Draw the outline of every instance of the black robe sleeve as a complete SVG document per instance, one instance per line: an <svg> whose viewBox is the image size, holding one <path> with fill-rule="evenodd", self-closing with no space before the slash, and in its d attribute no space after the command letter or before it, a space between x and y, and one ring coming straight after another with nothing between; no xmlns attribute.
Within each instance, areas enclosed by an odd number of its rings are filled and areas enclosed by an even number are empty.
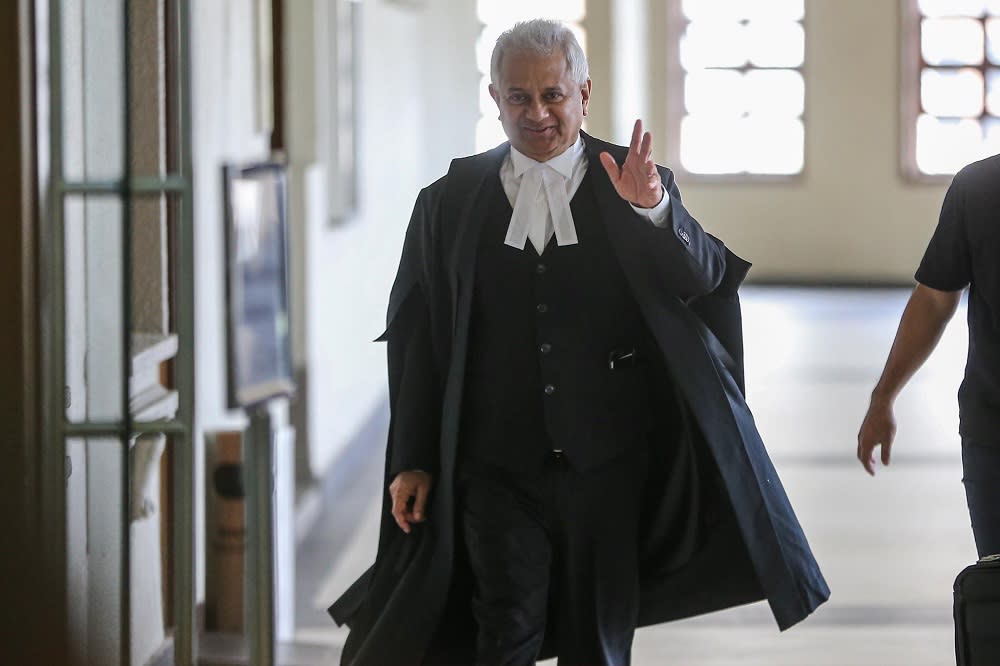
<svg viewBox="0 0 1000 666"><path fill-rule="evenodd" d="M387 455L387 476L389 481L399 472L419 469L436 475L438 464L442 391L441 380L435 360L429 299L426 295L433 291L432 248L432 219L439 205L443 180L421 191L416 201L406 233L399 267L389 300L386 331L378 340L387 342L391 421Z"/></svg>
<svg viewBox="0 0 1000 666"><path fill-rule="evenodd" d="M398 342L403 349L398 390L393 406L393 439L388 467L390 479L402 471L421 470L436 475L438 467L438 448L441 406L440 385L433 362L429 319L427 304L420 287L415 285L402 308L401 315L407 323Z"/></svg>
<svg viewBox="0 0 1000 666"><path fill-rule="evenodd" d="M627 230L615 231L620 257L643 275L644 287L656 293L672 295L684 302L713 292L722 284L727 273L727 251L722 241L707 233L685 207L672 172L669 168L658 166L661 182L670 199L667 223L661 226L652 224L648 218L638 213L620 197L604 174L600 172L597 180L599 199L603 199L603 207L612 229L617 225L623 225ZM624 161L627 149L596 141L595 153L605 148L619 163ZM593 159L591 168L595 168Z"/></svg>
<svg viewBox="0 0 1000 666"><path fill-rule="evenodd" d="M685 207L672 171L665 166L657 166L661 181L670 201L668 224L662 227L654 225L645 217L637 213L617 193L604 171L598 155L608 152L619 165L627 159L628 148L604 142L584 133L584 138L590 157L590 167L596 175L598 198L610 225L624 224L629 231L615 232L621 261L628 261L645 284L641 286L657 293L672 295L687 303L692 299L712 293L727 281L737 287L750 266L727 251L722 241L707 233ZM727 266L729 259L736 259L736 266Z"/></svg>
<svg viewBox="0 0 1000 666"><path fill-rule="evenodd" d="M724 244L718 239L706 232L685 207L671 169L659 167L662 182L670 199L668 224L663 227L648 224L647 235L651 241L646 246L647 251L655 253L652 262L657 268L659 281L669 291L685 301L714 291L721 283L726 271L726 252Z"/></svg>

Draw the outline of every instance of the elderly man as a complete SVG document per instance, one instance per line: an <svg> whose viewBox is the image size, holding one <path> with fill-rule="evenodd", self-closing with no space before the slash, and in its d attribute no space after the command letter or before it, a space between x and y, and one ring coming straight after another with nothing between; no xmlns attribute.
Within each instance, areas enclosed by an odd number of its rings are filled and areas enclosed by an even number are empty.
<svg viewBox="0 0 1000 666"><path fill-rule="evenodd" d="M767 598L781 629L800 621L828 597L828 591L757 432L742 395L742 348L736 290L750 267L697 224L684 208L670 171L653 163L651 138L637 121L628 149L602 142L580 131L592 91L585 56L567 27L537 19L519 24L499 37L493 53L490 89L509 143L453 163L447 175L419 193L390 300L387 331L392 419L387 452L385 509L377 562L331 609L333 617L352 626L343 657L344 664L531 664L543 656L558 655L560 664L628 664L635 627Z"/></svg>

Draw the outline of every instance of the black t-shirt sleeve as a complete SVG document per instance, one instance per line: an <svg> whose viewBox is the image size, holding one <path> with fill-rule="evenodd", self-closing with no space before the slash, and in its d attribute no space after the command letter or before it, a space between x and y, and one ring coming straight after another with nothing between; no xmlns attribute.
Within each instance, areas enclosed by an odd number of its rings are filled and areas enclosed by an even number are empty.
<svg viewBox="0 0 1000 666"><path fill-rule="evenodd" d="M965 216L964 193L960 182L957 178L952 184L945 197L937 226L915 275L915 279L920 283L937 290L946 291L959 291L971 282L971 262Z"/></svg>

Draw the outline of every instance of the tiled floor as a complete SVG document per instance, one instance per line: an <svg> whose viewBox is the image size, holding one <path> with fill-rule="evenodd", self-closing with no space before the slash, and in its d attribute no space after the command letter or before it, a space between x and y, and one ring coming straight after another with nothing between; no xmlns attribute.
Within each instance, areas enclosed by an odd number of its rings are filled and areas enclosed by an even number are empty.
<svg viewBox="0 0 1000 666"><path fill-rule="evenodd" d="M905 290L843 290L757 287L743 289L749 401L762 434L833 592L831 600L809 619L785 633L778 632L764 603L638 631L635 641L633 663L697 665L935 665L952 663L951 586L955 574L975 557L962 488L955 397L965 357L964 307L957 315L934 356L901 396L897 411L899 428L892 466L870 479L854 458L857 431L871 389L881 369L909 291ZM375 547L378 485L381 461L360 465L336 503L350 511L329 511L316 534L300 548L299 614L302 638L336 644L345 636L314 609L325 606L370 563ZM384 415L367 429L365 450L377 459L384 431Z"/></svg>

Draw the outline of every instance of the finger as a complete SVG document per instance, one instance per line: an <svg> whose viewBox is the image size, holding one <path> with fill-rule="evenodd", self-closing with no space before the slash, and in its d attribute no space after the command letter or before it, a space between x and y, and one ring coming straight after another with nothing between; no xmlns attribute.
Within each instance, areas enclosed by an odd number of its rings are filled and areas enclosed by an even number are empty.
<svg viewBox="0 0 1000 666"><path fill-rule="evenodd" d="M641 119L637 119L634 125L630 144L629 148L630 152L638 152L642 135L642 123Z"/></svg>
<svg viewBox="0 0 1000 666"><path fill-rule="evenodd" d="M404 489L399 485L394 483L390 488L392 500L392 507L391 512L398 526L406 533L411 532L410 521L412 518L408 509L409 500L412 495L412 491L408 488Z"/></svg>
<svg viewBox="0 0 1000 666"><path fill-rule="evenodd" d="M611 155L607 152L602 152L599 156L602 165L605 169L612 183L615 184L620 180L621 174L621 170Z"/></svg>
<svg viewBox="0 0 1000 666"><path fill-rule="evenodd" d="M409 534L411 530L406 514L405 503L401 503L394 499L393 502L392 515L399 528L405 533Z"/></svg>
<svg viewBox="0 0 1000 666"><path fill-rule="evenodd" d="M866 448L862 455L862 459L861 461L867 473L871 476L875 476L875 460L872 454L872 449Z"/></svg>
<svg viewBox="0 0 1000 666"><path fill-rule="evenodd" d="M887 441L882 443L881 458L882 464L887 467L890 463L892 443L893 442Z"/></svg>
<svg viewBox="0 0 1000 666"><path fill-rule="evenodd" d="M652 138L650 132L645 132L642 137L641 145L639 153L640 157L644 162L649 160L652 151L651 150Z"/></svg>
<svg viewBox="0 0 1000 666"><path fill-rule="evenodd" d="M427 484L419 484L416 489L416 495L413 510L413 520L417 522L423 522L425 515L425 507L429 492L429 488Z"/></svg>
<svg viewBox="0 0 1000 666"><path fill-rule="evenodd" d="M859 435L859 443L857 453L857 457L869 475L873 476L875 475L874 464L874 459L872 456L874 445L867 442Z"/></svg>

